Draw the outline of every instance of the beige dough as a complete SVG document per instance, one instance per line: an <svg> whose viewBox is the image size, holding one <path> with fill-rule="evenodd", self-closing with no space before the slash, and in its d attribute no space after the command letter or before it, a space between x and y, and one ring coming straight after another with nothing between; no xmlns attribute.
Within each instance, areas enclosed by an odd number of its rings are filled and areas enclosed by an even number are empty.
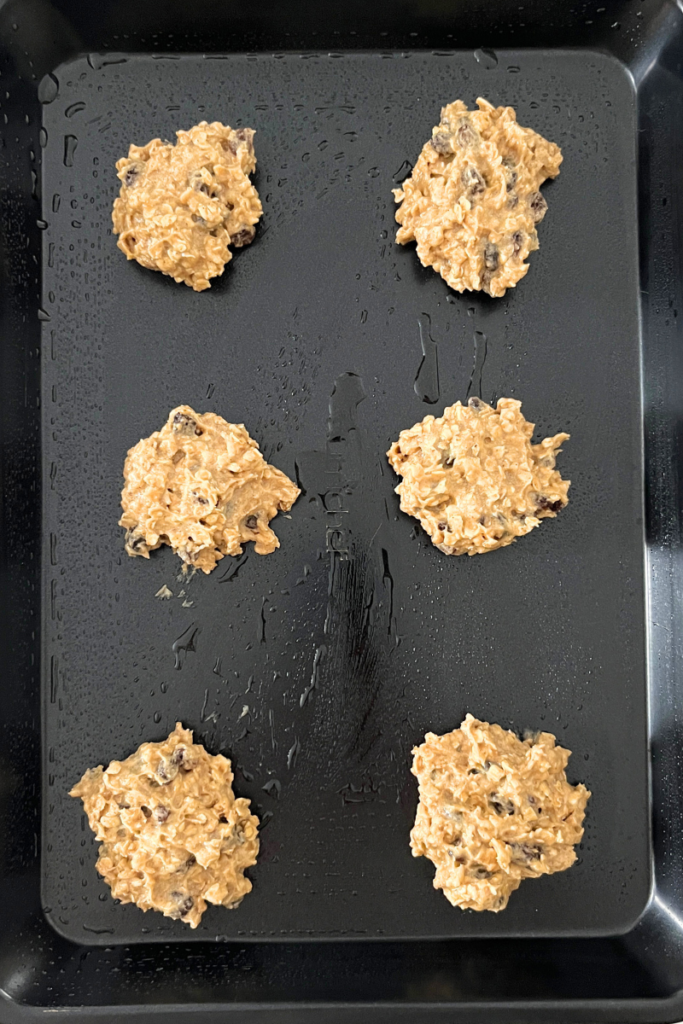
<svg viewBox="0 0 683 1024"><path fill-rule="evenodd" d="M581 784L570 786L564 774L571 751L555 745L555 736L545 732L521 741L510 731L478 720L468 713L460 728L442 736L428 732L422 745L415 748L412 771L419 781L419 802L410 841L414 857L426 856L436 865L434 888L441 889L451 903L464 909L499 911L506 907L510 895L524 879L565 870L577 860L574 845L581 842L586 805L591 793Z"/></svg>
<svg viewBox="0 0 683 1024"><path fill-rule="evenodd" d="M288 511L301 491L284 473L267 463L243 425L229 423L214 413L198 414L188 406L180 406L171 411L164 427L130 449L125 462L121 525L126 529L125 547L129 555L148 557L150 551L168 543L187 565L209 573L225 555L239 555L245 542L253 541L257 554L269 554L279 547L279 540L267 524L280 511Z"/></svg>
<svg viewBox="0 0 683 1024"><path fill-rule="evenodd" d="M210 287L210 279L221 274L232 256L227 246L240 247L252 242L262 208L257 192L249 179L256 165L253 143L254 130L248 128L232 129L217 122L202 122L188 131L178 131L176 145L156 139L142 147L130 145L128 157L120 159L116 165L122 186L113 208L113 231L120 236L116 245L131 259L152 270L159 270L199 292Z"/></svg>
<svg viewBox="0 0 683 1024"><path fill-rule="evenodd" d="M482 554L510 544L539 525L542 518L553 517L567 504L570 481L563 480L554 468L560 445L570 436L561 432L535 445L529 443L535 427L521 413L521 401L501 398L495 410L478 398L471 398L466 408L459 402L445 409L442 417L427 416L422 422L402 432L387 454L391 466L403 479L396 489L402 510L417 518L436 546L447 555Z"/></svg>
<svg viewBox="0 0 683 1024"><path fill-rule="evenodd" d="M222 755L209 755L202 745L193 743L193 734L179 723L164 742L143 744L124 761L112 761L107 768L89 769L69 794L81 799L92 830L101 844L96 868L108 884L114 897L124 903L134 903L143 910L155 909L196 929L208 902L233 910L253 887L243 870L256 863L259 846L257 817L249 812L250 800L233 796L231 762Z"/></svg>
<svg viewBox="0 0 683 1024"><path fill-rule="evenodd" d="M477 111L469 111L460 99L442 108L440 124L433 129L431 140L424 146L410 177L393 194L400 205L395 217L400 226L395 240L401 245L416 240L418 257L424 266L432 266L456 291L482 290L495 297L503 295L508 287L513 287L528 272L527 256L539 246L535 225L543 218L548 207L539 189L544 180L558 176L562 157L559 147L533 131L517 124L514 108L495 107L480 97Z"/></svg>

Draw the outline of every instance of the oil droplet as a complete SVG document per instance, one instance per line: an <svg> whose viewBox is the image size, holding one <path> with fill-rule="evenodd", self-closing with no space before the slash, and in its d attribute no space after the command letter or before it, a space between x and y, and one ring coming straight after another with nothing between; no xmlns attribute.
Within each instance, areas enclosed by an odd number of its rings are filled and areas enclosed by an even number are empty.
<svg viewBox="0 0 683 1024"><path fill-rule="evenodd" d="M498 59L495 53L492 49L484 48L480 48L474 51L474 56L478 63L487 69L492 69L496 67L498 63Z"/></svg>

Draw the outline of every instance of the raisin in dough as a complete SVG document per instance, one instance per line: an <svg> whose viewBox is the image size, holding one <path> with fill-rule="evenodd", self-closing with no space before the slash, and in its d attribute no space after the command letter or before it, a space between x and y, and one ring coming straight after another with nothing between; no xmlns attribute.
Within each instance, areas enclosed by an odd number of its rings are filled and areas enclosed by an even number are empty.
<svg viewBox="0 0 683 1024"><path fill-rule="evenodd" d="M562 156L558 146L517 123L513 107L495 107L480 97L477 111L469 111L460 99L442 108L440 124L434 128L431 140L424 146L410 177L393 194L400 205L395 218L401 226L395 239L401 245L416 240L418 257L425 267L432 266L456 291L482 290L495 297L503 295L508 287L513 287L528 272L527 256L539 247L536 225L544 216L548 205L539 190L544 180L558 176Z"/></svg>
<svg viewBox="0 0 683 1024"><path fill-rule="evenodd" d="M193 734L179 723L165 741L143 743L138 750L123 761L112 761L106 769L101 766L87 771L69 795L82 799L85 812L100 847L96 868L109 886L113 897L124 903L134 903L143 910L155 909L168 917L181 920L196 929L208 902L233 910L253 887L243 871L255 863L259 849L258 818L249 812L250 800L233 796L231 762L222 755L209 755L202 745L193 743Z"/></svg>
<svg viewBox="0 0 683 1024"><path fill-rule="evenodd" d="M570 481L563 480L554 468L560 446L570 435L561 432L534 445L529 443L535 426L522 415L520 400L499 399L496 410L477 398L472 398L466 407L459 402L445 409L442 417L428 416L420 423L402 432L387 454L391 466L403 479L396 489L402 510L418 519L436 546L447 555L482 554L510 544L539 525L542 518L553 517L567 504Z"/></svg>
<svg viewBox="0 0 683 1024"><path fill-rule="evenodd" d="M510 731L478 720L468 713L460 728L441 736L428 732L422 745L415 748L412 771L419 781L419 802L411 838L413 857L426 856L436 865L434 888L442 889L449 902L464 909L499 911L506 907L510 895L524 879L565 870L576 861L575 845L581 841L586 804L591 794L582 784L572 786L567 782L565 771L571 751L555 745L555 736L545 732L521 741Z"/></svg>
<svg viewBox="0 0 683 1024"><path fill-rule="evenodd" d="M229 423L214 413L198 414L187 405L172 410L164 427L130 449L125 462L121 525L126 529L125 547L129 555L149 558L149 552L165 544L169 544L186 564L209 573L225 555L240 555L244 542L253 541L257 554L269 554L279 547L279 540L267 524L280 511L289 511L300 492L295 484L281 471L267 463L243 425Z"/></svg>
<svg viewBox="0 0 683 1024"><path fill-rule="evenodd" d="M221 274L232 256L228 246L241 247L251 242L255 235L255 226L262 214L262 207L256 190L249 179L256 166L253 142L254 131L249 128L232 129L219 123L202 122L187 131L178 131L176 145L156 139L142 147L130 145L128 157L120 159L116 165L122 185L113 209L113 231L119 235L117 245L129 259L135 259L143 266L166 274L198 291L210 288L210 279Z"/></svg>

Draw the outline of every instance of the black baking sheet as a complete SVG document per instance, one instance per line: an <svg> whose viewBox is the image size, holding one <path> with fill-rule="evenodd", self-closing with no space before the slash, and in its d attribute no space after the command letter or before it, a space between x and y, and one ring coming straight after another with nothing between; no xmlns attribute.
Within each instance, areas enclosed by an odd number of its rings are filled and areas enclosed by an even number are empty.
<svg viewBox="0 0 683 1024"><path fill-rule="evenodd" d="M640 358L635 187L635 100L631 79L618 61L594 52L500 50L495 61L470 52L83 58L57 69L58 97L44 107L43 378L44 553L43 628L44 794L42 891L46 914L57 931L81 944L223 937L245 939L616 934L630 928L647 903L651 880L649 859ZM568 872L524 883L501 915L462 913L432 888L433 866L410 856L409 835L417 797L410 750L427 732L453 729L467 712L507 727L548 729L573 751L567 775L592 789L578 863ZM66 794L84 771L167 735L177 720L194 729L197 741L234 759L237 794L248 796L265 824L253 891L235 912L210 907L196 932L163 916L115 904L95 870L96 848L79 803ZM445 102L479 97L515 106L519 119L563 147L561 175L543 189L549 205L528 276L502 299L453 292L407 248L396 246L392 189L407 175ZM469 394L518 397L539 438L563 429L571 433L558 467L572 482L567 510L512 546L483 558L446 558L400 509L384 453L401 429ZM270 461L299 480L304 492L290 514L273 522L283 546L273 556L225 559L210 576L179 580L180 561L166 548L147 562L125 556L118 520L124 453L182 402L245 424ZM202 119L254 127L263 215L254 244L241 251L209 292L199 294L123 259L110 232L116 158L153 137L169 138ZM154 596L165 583L174 594L168 602Z"/></svg>

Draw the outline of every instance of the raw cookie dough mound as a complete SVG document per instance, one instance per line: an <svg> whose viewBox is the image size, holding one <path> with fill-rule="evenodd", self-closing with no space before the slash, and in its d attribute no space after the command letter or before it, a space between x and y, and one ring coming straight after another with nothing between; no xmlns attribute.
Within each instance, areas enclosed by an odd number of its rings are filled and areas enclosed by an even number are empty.
<svg viewBox="0 0 683 1024"><path fill-rule="evenodd" d="M542 518L553 517L567 504L570 481L563 480L554 468L560 446L570 434L560 433L535 445L529 443L535 427L521 414L521 401L501 398L495 410L478 398L471 398L466 408L459 402L445 409L442 417L427 416L422 422L402 432L387 454L391 466L403 479L396 489L402 510L417 518L436 546L447 555L481 554L510 544L539 525Z"/></svg>
<svg viewBox="0 0 683 1024"><path fill-rule="evenodd" d="M475 719L469 713L460 728L441 736L428 732L422 745L415 748L412 771L419 781L419 802L410 841L414 857L427 856L437 867L433 887L442 889L451 903L464 909L499 911L505 908L510 895L524 879L565 870L577 860L574 845L581 841L586 804L591 794L582 784L570 786L564 774L571 751L555 745L555 736L544 732L520 742L514 733Z"/></svg>
<svg viewBox="0 0 683 1024"><path fill-rule="evenodd" d="M202 122L188 131L178 131L176 145L156 139L142 147L130 145L128 157L120 159L116 165L122 186L113 208L113 230L119 237L117 244L129 259L135 259L144 267L162 272L198 291L210 288L210 279L221 274L232 256L227 246L240 247L252 242L262 209L258 194L248 176L254 172L256 164L253 142L254 131L249 128L232 129L217 122Z"/></svg>
<svg viewBox="0 0 683 1024"><path fill-rule="evenodd" d="M267 524L280 511L289 511L300 492L295 484L281 471L267 463L243 425L229 423L214 413L198 414L187 405L172 410L164 427L129 450L124 467L124 485L121 502L124 514L118 523L126 529L125 547L129 555L148 557L150 551L168 543L188 566L201 569L208 574L225 555L239 555L245 542L254 541L257 554L269 554L279 547L278 538Z"/></svg>
<svg viewBox="0 0 683 1024"><path fill-rule="evenodd" d="M249 812L250 800L233 796L231 762L222 755L210 756L202 745L193 743L193 734L179 723L164 742L142 744L137 751L122 761L112 761L107 768L90 768L69 795L80 798L100 846L97 869L110 887L113 897L124 903L134 903L143 910L155 909L196 929L208 902L233 910L253 887L243 872L256 862L259 846L257 817Z"/></svg>
<svg viewBox="0 0 683 1024"><path fill-rule="evenodd" d="M469 111L460 99L442 108L440 124L433 129L431 140L424 146L410 177L393 194L400 204L395 218L401 226L395 239L401 245L416 240L418 257L424 266L433 266L449 285L457 291L482 290L495 297L503 295L508 287L513 287L528 272L527 256L539 247L536 225L544 216L548 205L539 190L544 180L558 176L562 156L558 146L517 123L513 107L496 107L479 97L479 111Z"/></svg>

